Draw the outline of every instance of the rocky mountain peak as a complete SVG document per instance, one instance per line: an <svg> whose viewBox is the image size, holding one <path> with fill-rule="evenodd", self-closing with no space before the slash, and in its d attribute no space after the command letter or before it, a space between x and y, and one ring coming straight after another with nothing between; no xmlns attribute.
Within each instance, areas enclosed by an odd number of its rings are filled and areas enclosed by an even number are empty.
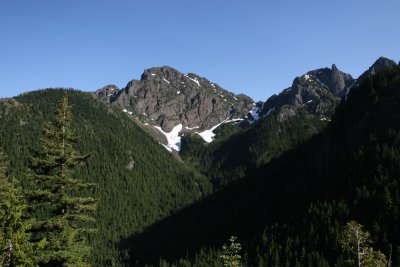
<svg viewBox="0 0 400 267"><path fill-rule="evenodd" d="M133 118L135 118L151 129L158 129L160 133L171 139L172 133L177 140L178 134L182 134L187 131L194 131L198 132L209 130L217 125L232 120L244 119L254 107L253 101L250 97L241 94L237 95L224 89L215 83L211 82L205 78L193 73L184 74L173 68L167 66L145 69L140 80L133 80L129 82L125 88L121 90L110 99L111 104L119 108ZM108 94L103 87L97 92L104 92L101 95ZM99 98L103 99L100 94L96 93ZM170 148L176 149L177 146L170 146Z"/></svg>
<svg viewBox="0 0 400 267"><path fill-rule="evenodd" d="M104 101L109 102L115 97L120 90L117 86L110 84L112 85L107 85L96 91L95 94L98 98Z"/></svg>
<svg viewBox="0 0 400 267"><path fill-rule="evenodd" d="M177 70L171 67L167 66L164 66L160 67L155 67L144 70L144 71L141 76L141 81L150 80L168 79L172 80L179 79L183 74Z"/></svg>
<svg viewBox="0 0 400 267"><path fill-rule="evenodd" d="M386 68L394 67L397 66L396 62L390 59L383 57L379 57L372 65L372 66L359 77L358 80L360 80L370 75L374 75L375 73L380 71Z"/></svg>
<svg viewBox="0 0 400 267"><path fill-rule="evenodd" d="M321 118L329 117L333 113L334 109L342 96L345 94L346 88L350 86L354 81L351 75L340 71L334 63L331 68L322 68L307 72L306 74L296 77L293 81L292 86L284 90L278 95L271 96L263 105L259 115L264 116L269 114L273 111L278 110L284 106L289 106L307 109L310 113L321 116ZM284 116L284 118L295 114L295 109L289 109L292 111Z"/></svg>
<svg viewBox="0 0 400 267"><path fill-rule="evenodd" d="M374 63L371 67L377 69L382 68L380 69L384 68L396 66L396 62L392 60L385 57L379 57Z"/></svg>
<svg viewBox="0 0 400 267"><path fill-rule="evenodd" d="M327 88L331 93L337 97L342 97L344 94L347 87L352 84L354 80L352 76L339 70L334 63L331 68L323 68L308 72L307 74L311 75L317 83L319 83Z"/></svg>

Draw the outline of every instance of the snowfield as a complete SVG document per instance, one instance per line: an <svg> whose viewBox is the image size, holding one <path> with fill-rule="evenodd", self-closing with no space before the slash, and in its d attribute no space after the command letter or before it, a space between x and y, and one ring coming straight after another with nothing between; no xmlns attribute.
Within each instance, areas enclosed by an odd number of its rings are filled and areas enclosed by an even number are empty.
<svg viewBox="0 0 400 267"><path fill-rule="evenodd" d="M179 135L179 133L182 129L182 124L178 124L180 125L176 125L169 133L163 131L161 127L157 126L153 126L165 135L167 139L168 143L166 147L173 149L177 151L180 151L181 142L181 138ZM167 150L171 151L168 149L167 149Z"/></svg>

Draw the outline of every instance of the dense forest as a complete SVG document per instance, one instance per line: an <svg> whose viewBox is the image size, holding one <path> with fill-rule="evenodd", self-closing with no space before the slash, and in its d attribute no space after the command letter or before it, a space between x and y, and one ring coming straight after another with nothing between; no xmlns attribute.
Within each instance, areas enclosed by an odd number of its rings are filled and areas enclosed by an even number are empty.
<svg viewBox="0 0 400 267"><path fill-rule="evenodd" d="M31 184L32 177L50 180L58 175L46 172L52 145L45 140L53 136L49 122L56 125L60 121L56 105L67 94L71 108L71 129L75 136L70 156L83 164L74 164L70 174L82 182L70 180L72 184L87 188L82 194L67 196L67 202L76 197L89 196L84 202L88 212L92 212L95 221L92 226L96 231L84 234L91 251L84 261L93 266L356 266L357 260L365 266L400 266L400 187L400 67L393 67L360 80L338 107L330 122L323 121L299 107L295 116L283 121L274 113L250 125L220 129L222 138L211 144L205 144L195 135L183 139L181 155L183 161L178 161L123 113L97 100L90 94L72 90L50 89L24 94L12 99L3 99L0 103L0 148L4 153L0 158L0 177L5 181L0 184L2 205L10 207L5 200L12 199L19 212L15 218L30 224L19 227L19 239L40 238L46 233L31 227L33 223L18 214L29 213L39 219L67 209L57 204L35 210L30 207L34 201L28 203L19 197L25 194L33 199L52 187L47 183ZM361 233L364 241L358 252L354 253L354 232ZM62 204L65 197L56 190L56 195ZM77 236L67 228L64 237ZM52 261L40 259L50 265Z"/></svg>
<svg viewBox="0 0 400 267"><path fill-rule="evenodd" d="M216 129L216 141L212 143L205 143L198 135L194 133L183 138L180 156L187 162L196 167L196 169L211 179L216 190L218 190L235 180L245 177L247 173L253 171L257 168L307 140L320 131L327 125L327 121L321 119L317 116L310 113L303 107L296 107L296 116L291 117L286 120L280 120L277 114L284 111L287 107L283 107L278 110L273 115L263 118L253 125L246 122L234 125L230 124L223 125Z"/></svg>
<svg viewBox="0 0 400 267"><path fill-rule="evenodd" d="M97 233L90 236L89 244L93 247L92 262L94 266L107 266L120 263L126 255L117 246L121 239L140 232L147 226L172 214L177 210L203 197L211 192L211 185L205 176L199 174L192 168L175 160L162 146L157 143L145 132L126 117L122 112L110 109L89 94L71 90L67 90L72 109L72 128L79 139L74 147L83 154L89 153L93 154L86 164L76 170L76 176L86 181L96 183L94 197L98 199L97 209L95 214ZM42 129L46 122L54 120L55 105L61 98L65 90L59 89L52 89L28 93L12 99L3 100L0 105L0 130L0 147L10 160L9 176L18 178L24 187L29 188L26 175L30 167L30 158L39 148L39 140L43 136Z"/></svg>
<svg viewBox="0 0 400 267"><path fill-rule="evenodd" d="M246 173L245 178L232 182L211 196L152 226L143 233L126 240L125 245L131 246L131 254L136 259L157 265L158 258L164 258L163 264L167 266L168 262L178 266L221 266L218 249L234 234L243 246L243 264L247 266L346 266L348 257L339 242L345 225L352 220L361 223L370 234L373 248L385 254L393 266L399 266L400 241L398 208L400 199L398 181L400 170L400 119L400 68L394 68L366 78L357 85L340 105L328 126L318 134L254 170ZM206 147L201 153L215 157ZM282 148L289 141L281 138ZM279 147L279 139L274 143ZM266 123L261 120L258 124Z"/></svg>

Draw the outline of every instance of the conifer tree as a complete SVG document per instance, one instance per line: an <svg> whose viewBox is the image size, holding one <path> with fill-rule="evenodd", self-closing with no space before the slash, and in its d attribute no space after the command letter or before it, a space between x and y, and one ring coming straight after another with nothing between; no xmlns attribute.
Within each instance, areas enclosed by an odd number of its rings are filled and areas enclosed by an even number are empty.
<svg viewBox="0 0 400 267"><path fill-rule="evenodd" d="M232 236L231 236L229 240L230 242L229 246L227 245L223 245L222 250L222 255L220 256L222 259L225 267L239 267L240 265L241 257L239 253L241 249L241 244L236 242L236 237Z"/></svg>
<svg viewBox="0 0 400 267"><path fill-rule="evenodd" d="M349 266L368 267L372 266L377 267L383 267L387 266L387 261L385 255L378 251L373 250L370 246L372 242L370 238L369 232L363 230L363 226L354 221L350 221L344 228L342 235L339 241L343 249L348 255L347 263Z"/></svg>
<svg viewBox="0 0 400 267"><path fill-rule="evenodd" d="M90 154L80 155L73 146L77 140L71 128L71 107L68 103L68 97L65 93L55 110L55 121L47 123L43 129L43 137L40 141L40 148L31 161L31 169L30 180L36 184L36 188L30 191L30 197L34 206L36 217L34 233L34 238L44 244L44 249L38 253L36 260L40 266L87 266L90 249L86 241L87 233L93 230L90 226L94 221L92 214L96 207L96 202L94 198L86 195L94 185L83 181L78 178L74 177L74 170L88 159Z"/></svg>
<svg viewBox="0 0 400 267"><path fill-rule="evenodd" d="M30 240L30 235L27 231L31 228L30 221L26 217L27 206L24 194L16 179L9 179L6 174L8 162L4 154L0 152L0 266L10 267L13 266L34 266L32 261L33 251L33 246Z"/></svg>

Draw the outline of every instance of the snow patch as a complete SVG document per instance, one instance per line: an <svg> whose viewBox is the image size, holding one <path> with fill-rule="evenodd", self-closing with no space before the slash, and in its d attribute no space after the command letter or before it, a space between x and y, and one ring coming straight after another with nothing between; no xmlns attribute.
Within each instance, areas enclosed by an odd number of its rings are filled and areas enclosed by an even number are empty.
<svg viewBox="0 0 400 267"><path fill-rule="evenodd" d="M186 125L185 129L190 130L196 129L200 128L200 126L196 126L191 128L187 126Z"/></svg>
<svg viewBox="0 0 400 267"><path fill-rule="evenodd" d="M168 79L163 78L163 80L169 84L171 83L167 80Z"/></svg>
<svg viewBox="0 0 400 267"><path fill-rule="evenodd" d="M172 152L172 149L169 147L161 143L158 143L163 146L167 151Z"/></svg>
<svg viewBox="0 0 400 267"><path fill-rule="evenodd" d="M142 114L147 117L147 114L145 113Z"/></svg>
<svg viewBox="0 0 400 267"><path fill-rule="evenodd" d="M253 119L254 119L252 123L256 122L260 117L259 114L260 108L256 106L255 107L255 103L253 103L254 107L253 108L250 112L251 115Z"/></svg>
<svg viewBox="0 0 400 267"><path fill-rule="evenodd" d="M237 101L239 100L239 99L235 97L232 98Z"/></svg>
<svg viewBox="0 0 400 267"><path fill-rule="evenodd" d="M213 131L221 125L225 123L233 122L237 121L241 121L244 119L235 119L229 120L230 117L229 117L220 123L216 125L210 129L199 133L200 132L195 132L203 138L203 140L207 142L207 143L211 143L213 141L216 134Z"/></svg>
<svg viewBox="0 0 400 267"><path fill-rule="evenodd" d="M213 88L216 88L214 84L212 82L211 85Z"/></svg>
<svg viewBox="0 0 400 267"><path fill-rule="evenodd" d="M206 130L205 131L198 133L199 132L195 132L202 137L204 141L208 142L206 143L211 143L213 141L216 134L213 131L221 125L229 119L227 119L225 120L211 128L212 129Z"/></svg>
<svg viewBox="0 0 400 267"><path fill-rule="evenodd" d="M241 121L245 120L243 119L237 118L239 119L226 120L225 123L234 122Z"/></svg>
<svg viewBox="0 0 400 267"><path fill-rule="evenodd" d="M131 115L133 114L133 112L126 110L128 109L125 109L121 110L125 113L127 113Z"/></svg>
<svg viewBox="0 0 400 267"><path fill-rule="evenodd" d="M201 87L201 86L197 78L193 78L189 77L186 73L184 76L194 82L200 87Z"/></svg>
<svg viewBox="0 0 400 267"><path fill-rule="evenodd" d="M182 92L179 91L177 91L177 95L178 95Z"/></svg>
<svg viewBox="0 0 400 267"><path fill-rule="evenodd" d="M314 100L310 100L305 103L310 103Z"/></svg>
<svg viewBox="0 0 400 267"><path fill-rule="evenodd" d="M155 76L157 74L152 73L151 76Z"/></svg>
<svg viewBox="0 0 400 267"><path fill-rule="evenodd" d="M161 127L157 126L153 126L160 131L166 136L168 143L167 147L171 149L173 149L177 151L180 151L181 142L181 138L179 135L179 133L182 129L182 124L178 124L180 125L176 125L169 133L163 131Z"/></svg>

